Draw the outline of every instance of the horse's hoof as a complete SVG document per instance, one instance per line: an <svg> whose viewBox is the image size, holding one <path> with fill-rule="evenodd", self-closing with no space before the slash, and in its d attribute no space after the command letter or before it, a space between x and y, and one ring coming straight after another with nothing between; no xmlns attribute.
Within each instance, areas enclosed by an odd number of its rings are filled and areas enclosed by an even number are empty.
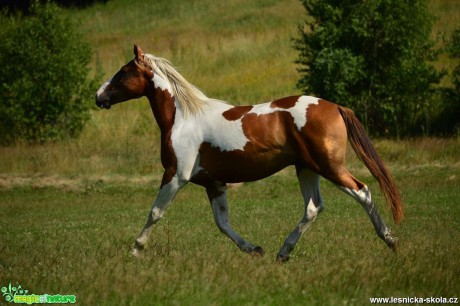
<svg viewBox="0 0 460 306"><path fill-rule="evenodd" d="M397 237L394 237L388 236L384 238L387 245L392 251L396 253L397 251L397 246L399 241Z"/></svg>
<svg viewBox="0 0 460 306"><path fill-rule="evenodd" d="M139 257L141 252L137 249L133 247L131 251L131 255L134 257Z"/></svg>
<svg viewBox="0 0 460 306"><path fill-rule="evenodd" d="M256 246L250 253L251 255L259 257L263 256L265 253L262 247L258 246Z"/></svg>
<svg viewBox="0 0 460 306"><path fill-rule="evenodd" d="M142 253L143 248L144 250L144 246L139 244L137 240L132 248L131 252L132 256L137 257L139 257Z"/></svg>
<svg viewBox="0 0 460 306"><path fill-rule="evenodd" d="M285 255L278 254L276 260L279 263L283 263L287 262L290 258L291 257L287 254L283 254Z"/></svg>

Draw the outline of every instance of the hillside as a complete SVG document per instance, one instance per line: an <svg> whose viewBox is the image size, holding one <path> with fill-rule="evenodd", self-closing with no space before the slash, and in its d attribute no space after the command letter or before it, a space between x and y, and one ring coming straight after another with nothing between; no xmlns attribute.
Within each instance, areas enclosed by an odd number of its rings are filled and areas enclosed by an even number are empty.
<svg viewBox="0 0 460 306"><path fill-rule="evenodd" d="M136 0L111 0L105 4L99 4L80 10L74 9L64 11L72 18L81 19L84 32L94 51L93 70L102 69L104 73L104 80L114 74L121 66L132 58L133 42L137 43L147 52L169 59L189 81L200 88L211 97L222 99L234 104L245 104L261 102L298 93L295 84L298 78L295 62L296 54L291 41L297 34L297 28L306 15L299 0L270 1L266 0L236 0L220 2L209 0L194 1L166 0L151 2ZM158 131L146 100L122 103L108 111L94 110L90 121L79 139L61 143L54 143L41 146L29 146L23 144L1 149L0 173L34 173L68 175L104 174L149 174L160 175L161 169L158 159ZM429 7L440 17L435 32L442 30L448 33L460 22L460 2L452 0L432 0ZM439 66L452 66L448 59L442 57Z"/></svg>
<svg viewBox="0 0 460 306"><path fill-rule="evenodd" d="M305 17L305 11L299 0L268 1L256 0L249 1L239 0L217 2L209 0L195 1L182 1L178 0L149 2L143 1L112 0L105 4L99 4L84 10L71 12L83 19L84 28L106 75L109 76L128 60L132 58L132 45L135 41L148 52L167 58L180 68L187 78L211 96L230 101L237 104L268 100L297 92L295 86L298 76L295 63L296 53L292 48L291 39L297 36L297 28ZM431 9L439 18L435 32L442 31L449 33L455 25L460 23L460 2L451 0L433 0L429 3Z"/></svg>
<svg viewBox="0 0 460 306"><path fill-rule="evenodd" d="M85 29L107 77L132 57L132 45L135 41L147 52L167 58L182 71L186 78L204 90L208 95L238 103L246 103L267 100L295 92L294 85L298 76L293 63L296 55L291 46L291 38L296 35L297 25L301 23L304 12L298 0L276 1L233 1L217 2L208 0L202 1L157 1L153 4L144 1L113 1L77 12L84 20Z"/></svg>

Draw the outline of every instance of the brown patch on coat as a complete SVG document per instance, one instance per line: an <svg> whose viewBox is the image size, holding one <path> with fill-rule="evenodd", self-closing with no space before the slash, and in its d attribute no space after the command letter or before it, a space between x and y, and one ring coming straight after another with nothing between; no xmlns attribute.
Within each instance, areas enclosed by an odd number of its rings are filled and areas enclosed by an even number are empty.
<svg viewBox="0 0 460 306"><path fill-rule="evenodd" d="M324 100L319 100L317 105L310 105L307 112L307 122L305 126L302 130L302 134L305 140L299 143L299 147L302 155L308 155L312 161L304 165L324 177L341 186L348 186L343 184L347 180L347 184L354 183L353 177L350 174L345 166L345 156L347 145L347 131L343 120L338 109L338 105Z"/></svg>
<svg viewBox="0 0 460 306"><path fill-rule="evenodd" d="M175 118L176 110L173 97L169 91L155 88L151 84L146 92L146 95L150 103L152 111L159 127L161 132L161 162L165 171L162 178L161 187L170 182L177 172L177 158L174 151L171 138L173 125Z"/></svg>
<svg viewBox="0 0 460 306"><path fill-rule="evenodd" d="M270 107L273 108L277 108L288 109L294 107L300 97L301 96L290 96L292 97L288 97L276 100L272 102L271 101Z"/></svg>
<svg viewBox="0 0 460 306"><path fill-rule="evenodd" d="M250 106L236 106L222 113L225 119L230 120L228 121L233 121L237 120L241 118L250 111L253 107L253 106L248 105Z"/></svg>
<svg viewBox="0 0 460 306"><path fill-rule="evenodd" d="M247 145L244 150L227 151L223 152L218 148L213 147L210 143L203 143L200 147L201 166L206 169L209 174L213 179L227 183L234 183L254 181L267 177L279 171L292 163L292 156L289 154L284 154L270 150L265 152L256 146L251 144Z"/></svg>

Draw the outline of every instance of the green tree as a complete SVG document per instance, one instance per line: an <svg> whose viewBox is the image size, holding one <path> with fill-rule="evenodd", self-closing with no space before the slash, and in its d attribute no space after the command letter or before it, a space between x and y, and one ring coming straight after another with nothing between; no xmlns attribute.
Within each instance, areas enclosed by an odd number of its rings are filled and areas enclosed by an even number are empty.
<svg viewBox="0 0 460 306"><path fill-rule="evenodd" d="M434 125L435 133L442 135L460 135L460 26L453 31L453 32L447 44L447 49L446 47L447 54L453 63L457 62L450 75L452 86L444 88L441 96L443 100L443 106Z"/></svg>
<svg viewBox="0 0 460 306"><path fill-rule="evenodd" d="M78 24L63 15L60 9L55 4L49 3L41 4L37 2L31 6L31 14L27 16L9 16L2 13L0 20L2 27L0 31L0 65L2 69L0 76L0 142L5 144L20 140L39 142L66 138L78 135L88 118L95 86L95 82L88 79L89 69L88 65L91 59L91 48L83 39L82 35L77 29Z"/></svg>
<svg viewBox="0 0 460 306"><path fill-rule="evenodd" d="M384 135L405 136L426 131L426 116L435 91L435 86L445 73L436 71L432 63L438 57L438 51L434 50L434 41L430 37L434 19L428 12L425 0L377 0L371 1L347 0L301 0L308 13L305 24L299 27L300 36L295 41L294 47L299 51L298 63L301 77L297 85L303 91L353 108L370 132L375 135Z"/></svg>

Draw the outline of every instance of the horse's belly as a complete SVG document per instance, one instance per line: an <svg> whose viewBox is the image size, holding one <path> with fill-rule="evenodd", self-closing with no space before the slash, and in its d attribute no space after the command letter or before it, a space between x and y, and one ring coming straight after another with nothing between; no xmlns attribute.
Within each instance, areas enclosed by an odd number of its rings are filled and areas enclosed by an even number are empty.
<svg viewBox="0 0 460 306"><path fill-rule="evenodd" d="M248 150L222 151L205 144L200 151L200 165L212 179L230 183L252 181L258 180L269 176L294 163L294 159L288 150L284 148L261 149L252 151Z"/></svg>

